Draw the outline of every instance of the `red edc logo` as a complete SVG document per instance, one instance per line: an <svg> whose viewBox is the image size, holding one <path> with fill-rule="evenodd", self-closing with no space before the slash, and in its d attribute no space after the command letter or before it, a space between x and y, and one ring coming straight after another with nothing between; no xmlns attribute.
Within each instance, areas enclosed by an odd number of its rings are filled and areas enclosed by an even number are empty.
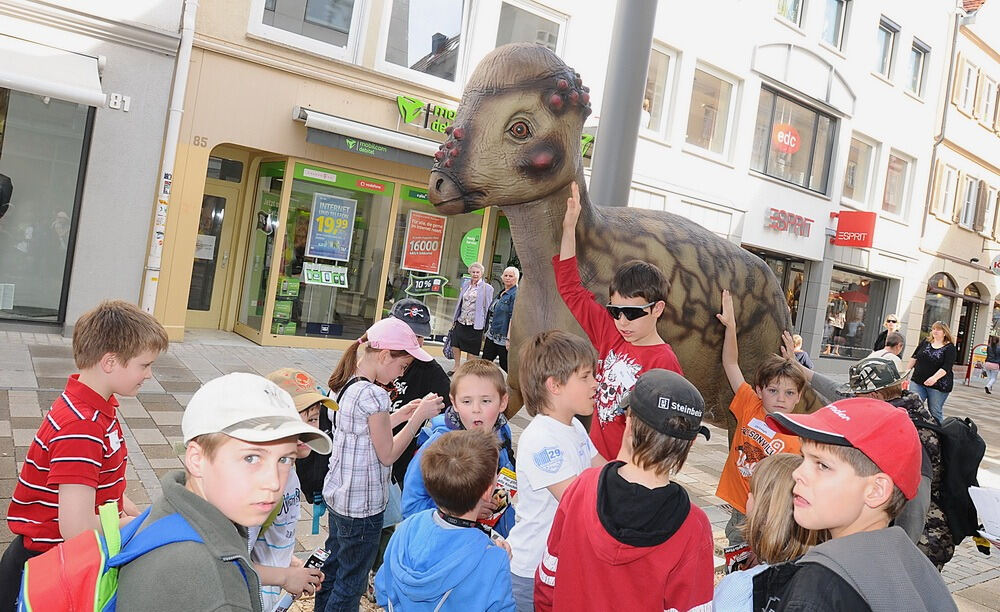
<svg viewBox="0 0 1000 612"><path fill-rule="evenodd" d="M774 126L772 133L772 139L775 147L779 152L793 154L799 151L801 144L801 140L798 132L794 126L786 123L779 123Z"/></svg>

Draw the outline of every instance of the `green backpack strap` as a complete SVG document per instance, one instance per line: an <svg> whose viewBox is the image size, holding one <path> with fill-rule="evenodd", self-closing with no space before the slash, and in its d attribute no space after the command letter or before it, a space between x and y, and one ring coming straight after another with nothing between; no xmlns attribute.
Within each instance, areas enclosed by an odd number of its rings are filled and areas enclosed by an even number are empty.
<svg viewBox="0 0 1000 612"><path fill-rule="evenodd" d="M99 507L99 515L101 527L108 550L109 558L119 553L121 549L121 537L119 525L119 514L118 505L116 501L111 501L104 504Z"/></svg>
<svg viewBox="0 0 1000 612"><path fill-rule="evenodd" d="M284 504L282 499L282 503L277 504L271 512L261 527L258 536L263 533L273 524L282 508ZM250 546L254 545L251 541Z"/></svg>

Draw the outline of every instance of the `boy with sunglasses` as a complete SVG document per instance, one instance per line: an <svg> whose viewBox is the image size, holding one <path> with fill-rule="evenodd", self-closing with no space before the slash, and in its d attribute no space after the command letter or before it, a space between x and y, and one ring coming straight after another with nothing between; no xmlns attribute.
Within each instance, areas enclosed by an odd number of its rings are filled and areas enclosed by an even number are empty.
<svg viewBox="0 0 1000 612"><path fill-rule="evenodd" d="M639 376L648 370L660 368L683 374L679 363L670 345L661 338L657 330L657 321L664 311L669 282L660 269L648 262L634 260L623 263L615 271L609 290L609 303L603 308L582 284L577 265L575 231L581 210L578 184L572 183L572 195L567 201L559 256L552 259L559 294L598 352L599 360L595 377L599 385L595 404L596 420L590 425L590 436L599 453L608 460L616 458L620 449L625 429L625 414L619 403L620 399L633 388Z"/></svg>

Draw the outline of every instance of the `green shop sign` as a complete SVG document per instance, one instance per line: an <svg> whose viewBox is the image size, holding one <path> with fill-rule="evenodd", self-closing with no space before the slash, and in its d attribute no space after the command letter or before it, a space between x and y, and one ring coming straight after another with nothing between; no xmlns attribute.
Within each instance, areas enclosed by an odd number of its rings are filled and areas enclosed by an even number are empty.
<svg viewBox="0 0 1000 612"><path fill-rule="evenodd" d="M415 203L430 205L428 195L427 189L405 185L401 185L401 196L403 200Z"/></svg>
<svg viewBox="0 0 1000 612"><path fill-rule="evenodd" d="M321 167L304 164L295 164L293 178L319 184L344 188L349 190L367 192L391 197L394 189L394 183Z"/></svg>
<svg viewBox="0 0 1000 612"><path fill-rule="evenodd" d="M479 254L479 249L481 238L482 229L478 227L470 230L463 237L460 246L460 256L464 264L468 266L477 261Z"/></svg>
<svg viewBox="0 0 1000 612"><path fill-rule="evenodd" d="M455 110L444 106L431 103L426 103L414 96L397 96L397 106L403 123L416 125L420 127L444 134L446 128L452 124L456 114Z"/></svg>
<svg viewBox="0 0 1000 612"><path fill-rule="evenodd" d="M403 291L409 296L444 295L444 287L450 282L446 277L437 275L429 276L419 276L411 275L407 286Z"/></svg>

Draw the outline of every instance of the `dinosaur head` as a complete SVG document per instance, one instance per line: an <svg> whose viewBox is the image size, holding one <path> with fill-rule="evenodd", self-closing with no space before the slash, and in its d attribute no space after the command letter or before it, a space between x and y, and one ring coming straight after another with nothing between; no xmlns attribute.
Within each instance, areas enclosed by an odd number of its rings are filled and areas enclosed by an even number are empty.
<svg viewBox="0 0 1000 612"><path fill-rule="evenodd" d="M555 54L542 45L521 43L501 46L484 57L469 80L446 141L435 154L435 161L429 181L429 200L445 214L460 214L493 205L508 206L533 201L558 190L576 178L580 163L580 140L584 119L591 113L589 88L583 86L580 77Z"/></svg>

